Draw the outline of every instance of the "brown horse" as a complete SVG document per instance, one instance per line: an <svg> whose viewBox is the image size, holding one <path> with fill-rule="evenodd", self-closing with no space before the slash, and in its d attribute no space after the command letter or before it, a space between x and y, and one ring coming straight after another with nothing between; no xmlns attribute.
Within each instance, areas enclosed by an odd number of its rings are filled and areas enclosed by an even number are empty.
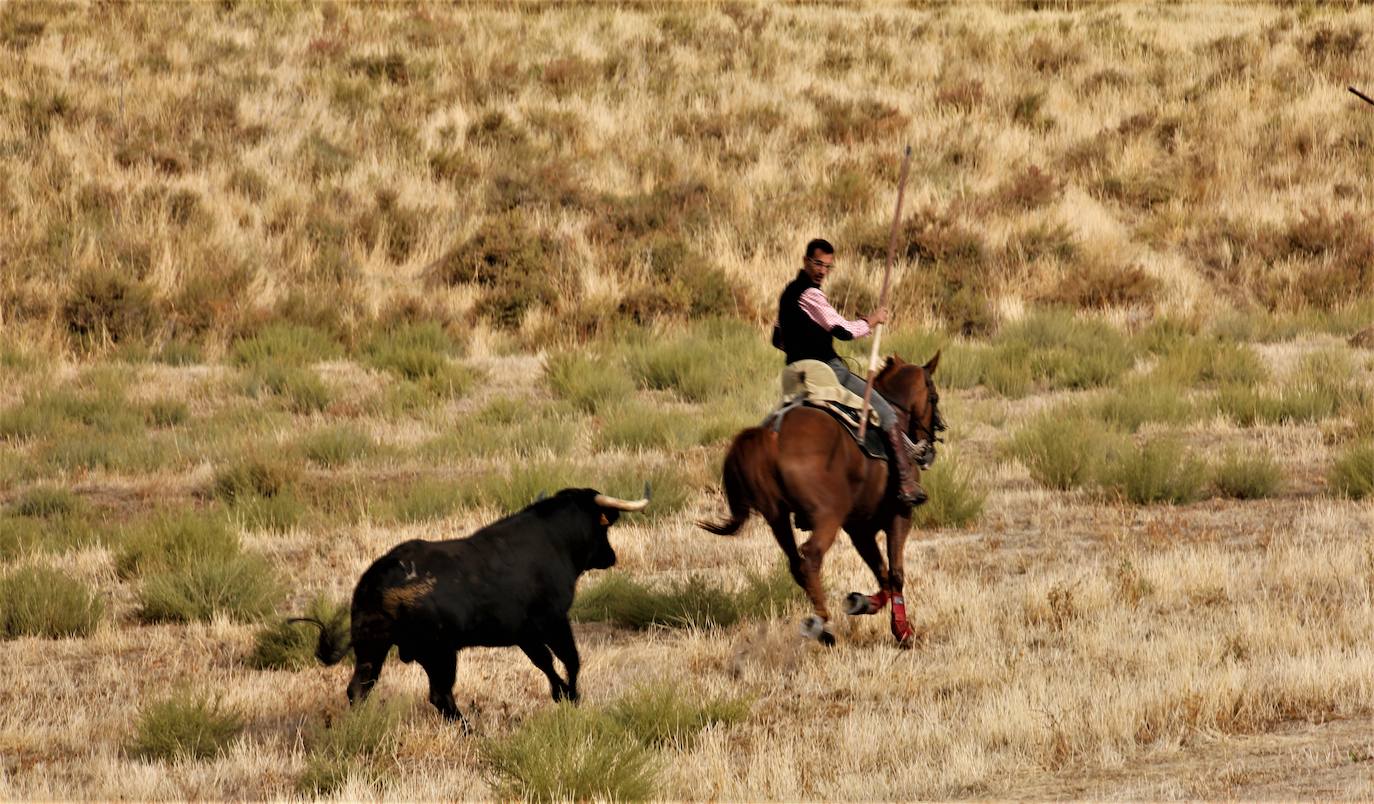
<svg viewBox="0 0 1374 804"><path fill-rule="evenodd" d="M832 416L814 408L800 407L787 412L777 430L754 426L737 434L723 466L723 481L730 512L729 520L720 523L698 522L705 530L722 535L736 534L754 510L766 520L787 558L792 577L808 596L816 613L803 620L802 633L829 646L835 642L821 576L822 560L843 526L880 587L874 596L853 592L847 597L847 614L876 614L891 602L891 630L900 644L909 646L913 633L905 611L903 553L911 521L911 509L895 500L888 462L868 458ZM943 428L937 409L938 395L931 378L939 359L939 352L924 366L908 363L891 356L875 379L875 389L891 402L902 430L917 444L919 468L928 468L934 459L937 431ZM791 524L794 512L800 529L811 529L811 536L798 548ZM886 534L890 567L886 565L876 537L879 530Z"/></svg>

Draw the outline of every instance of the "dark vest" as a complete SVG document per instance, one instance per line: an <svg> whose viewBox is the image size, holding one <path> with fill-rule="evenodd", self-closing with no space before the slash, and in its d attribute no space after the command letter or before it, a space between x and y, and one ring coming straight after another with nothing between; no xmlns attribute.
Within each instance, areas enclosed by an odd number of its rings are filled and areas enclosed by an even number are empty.
<svg viewBox="0 0 1374 804"><path fill-rule="evenodd" d="M800 270L797 276L783 291L779 300L778 325L773 338L773 345L785 352L787 364L806 359L827 361L838 358L833 346L832 334L809 317L800 307L799 298L807 289L819 287Z"/></svg>

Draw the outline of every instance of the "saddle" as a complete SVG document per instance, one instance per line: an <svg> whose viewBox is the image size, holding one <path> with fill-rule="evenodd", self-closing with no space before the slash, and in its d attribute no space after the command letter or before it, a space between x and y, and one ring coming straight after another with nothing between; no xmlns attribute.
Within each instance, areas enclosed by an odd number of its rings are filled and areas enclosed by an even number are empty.
<svg viewBox="0 0 1374 804"><path fill-rule="evenodd" d="M837 421L869 458L888 461L887 444L876 412L870 408L868 412L868 425L862 442L858 439L859 416L862 405L862 397L840 384L830 366L819 360L801 360L785 366L781 375L782 398L777 408L766 417L762 425L777 431L787 413L798 407L808 407L824 411Z"/></svg>

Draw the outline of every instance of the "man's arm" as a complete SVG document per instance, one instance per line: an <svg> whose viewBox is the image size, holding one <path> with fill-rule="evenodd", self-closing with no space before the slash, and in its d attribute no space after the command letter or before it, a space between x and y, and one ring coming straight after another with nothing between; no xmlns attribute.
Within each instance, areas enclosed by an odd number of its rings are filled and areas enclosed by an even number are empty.
<svg viewBox="0 0 1374 804"><path fill-rule="evenodd" d="M862 318L855 321L848 321L836 311L819 288L809 288L800 295L799 302L801 308L811 319L824 328L835 338L845 341L870 335L871 329L868 321Z"/></svg>

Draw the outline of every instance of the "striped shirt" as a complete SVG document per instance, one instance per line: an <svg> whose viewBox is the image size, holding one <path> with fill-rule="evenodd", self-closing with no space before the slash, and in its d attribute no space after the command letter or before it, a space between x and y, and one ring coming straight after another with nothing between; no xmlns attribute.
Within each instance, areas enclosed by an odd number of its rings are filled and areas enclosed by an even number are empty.
<svg viewBox="0 0 1374 804"><path fill-rule="evenodd" d="M865 320L847 321L833 307L819 288L809 288L800 295L798 302L802 310L815 322L828 332L842 340L865 337L870 334L870 326Z"/></svg>

